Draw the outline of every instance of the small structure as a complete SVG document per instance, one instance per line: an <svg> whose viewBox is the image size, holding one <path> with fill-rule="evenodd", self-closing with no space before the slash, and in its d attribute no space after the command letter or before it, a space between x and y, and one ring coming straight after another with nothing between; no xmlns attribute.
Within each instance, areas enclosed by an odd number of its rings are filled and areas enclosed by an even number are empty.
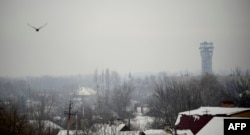
<svg viewBox="0 0 250 135"><path fill-rule="evenodd" d="M223 124L223 120L226 118L238 118L249 119L250 117L250 108L238 108L220 107L200 107L200 108L193 110L182 112L179 113L175 125L175 127L177 134L181 134L192 135L197 135L203 133L209 129L213 127L213 131L218 131L218 132L224 128L219 129ZM216 125L217 122L218 126L213 126L214 123ZM213 133L216 134L221 134L219 133Z"/></svg>

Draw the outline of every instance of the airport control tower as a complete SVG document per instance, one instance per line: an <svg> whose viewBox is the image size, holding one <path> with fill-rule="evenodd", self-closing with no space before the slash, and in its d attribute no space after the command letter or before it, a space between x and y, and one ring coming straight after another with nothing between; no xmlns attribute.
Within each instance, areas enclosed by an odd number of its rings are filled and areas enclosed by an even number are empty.
<svg viewBox="0 0 250 135"><path fill-rule="evenodd" d="M199 46L201 58L202 70L202 74L211 74L212 72L212 59L213 51L214 47L212 42L204 42L200 43L200 48Z"/></svg>

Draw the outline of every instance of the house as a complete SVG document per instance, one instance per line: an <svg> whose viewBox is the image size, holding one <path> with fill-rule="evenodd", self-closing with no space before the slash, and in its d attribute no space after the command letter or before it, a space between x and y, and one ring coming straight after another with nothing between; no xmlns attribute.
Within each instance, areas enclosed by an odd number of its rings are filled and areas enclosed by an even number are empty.
<svg viewBox="0 0 250 135"><path fill-rule="evenodd" d="M38 128L42 128L43 130L43 132L52 133L57 133L58 131L63 129L63 128L53 122L52 122L49 120L40 120L42 121L34 120L29 120L29 122L33 127L36 131Z"/></svg>
<svg viewBox="0 0 250 135"><path fill-rule="evenodd" d="M114 125L108 124L96 124L94 125L93 125L92 129L96 129L94 130L97 131L92 134L94 135L104 134L109 135L138 135L139 132L137 131L130 131L129 127L125 124Z"/></svg>
<svg viewBox="0 0 250 135"><path fill-rule="evenodd" d="M79 101L89 100L93 100L90 98L93 98L96 94L97 93L96 90L86 87L80 87L77 89L75 89L73 93L70 94L73 95L73 100L77 101L81 102Z"/></svg>
<svg viewBox="0 0 250 135"><path fill-rule="evenodd" d="M219 131L224 129L220 127L223 126L223 122L225 118L230 118L235 119L240 118L249 119L250 117L250 108L240 108L232 107L234 108L224 107L200 107L200 108L193 110L182 112L179 113L175 124L175 127L177 134L182 135L180 134L192 135L196 135L204 133L203 135L204 135L206 130L212 128L215 133L213 134L220 134ZM217 124L218 125L219 124L220 126L214 126Z"/></svg>
<svg viewBox="0 0 250 135"><path fill-rule="evenodd" d="M79 87L79 89L77 91L76 95L83 97L86 97L91 96L96 94L96 91L93 89L85 87Z"/></svg>
<svg viewBox="0 0 250 135"><path fill-rule="evenodd" d="M93 101L95 100L96 90L86 87L79 87L79 88L74 90L71 94L72 98L73 103L74 101L74 106L75 108L80 109L83 105L84 102L86 106L87 105L91 107L93 110L94 106L94 102Z"/></svg>
<svg viewBox="0 0 250 135"><path fill-rule="evenodd" d="M41 123L44 127L44 128L48 129L46 128L59 129L59 130L63 129L63 128L53 122L52 122L49 120L42 120L40 121ZM29 123L33 125L34 126L38 125L39 123L39 121L37 120L29 120Z"/></svg>

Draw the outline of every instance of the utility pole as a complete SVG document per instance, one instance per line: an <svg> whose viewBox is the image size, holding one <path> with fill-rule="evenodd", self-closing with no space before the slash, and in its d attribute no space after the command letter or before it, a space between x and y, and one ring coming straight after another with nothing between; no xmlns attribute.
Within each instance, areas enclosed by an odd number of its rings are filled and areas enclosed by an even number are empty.
<svg viewBox="0 0 250 135"><path fill-rule="evenodd" d="M71 115L76 115L76 113L75 112L71 112L73 102L72 104L72 102L71 100L69 104L68 113L67 111L63 111L65 112L63 113L68 115L67 126L67 135L69 135L69 133L71 122Z"/></svg>
<svg viewBox="0 0 250 135"><path fill-rule="evenodd" d="M76 125L75 123L76 127L76 135L78 135L77 131L78 129L78 125L77 118L77 114L75 115L76 121Z"/></svg>

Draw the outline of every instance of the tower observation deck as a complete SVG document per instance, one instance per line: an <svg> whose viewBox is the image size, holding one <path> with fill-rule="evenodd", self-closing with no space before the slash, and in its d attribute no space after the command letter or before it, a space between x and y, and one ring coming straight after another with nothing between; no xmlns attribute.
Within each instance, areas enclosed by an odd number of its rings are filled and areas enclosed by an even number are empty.
<svg viewBox="0 0 250 135"><path fill-rule="evenodd" d="M212 42L202 42L201 44L200 42L200 46L199 48L201 57L202 73L203 74L211 74L212 72L212 59L213 51L214 47Z"/></svg>

